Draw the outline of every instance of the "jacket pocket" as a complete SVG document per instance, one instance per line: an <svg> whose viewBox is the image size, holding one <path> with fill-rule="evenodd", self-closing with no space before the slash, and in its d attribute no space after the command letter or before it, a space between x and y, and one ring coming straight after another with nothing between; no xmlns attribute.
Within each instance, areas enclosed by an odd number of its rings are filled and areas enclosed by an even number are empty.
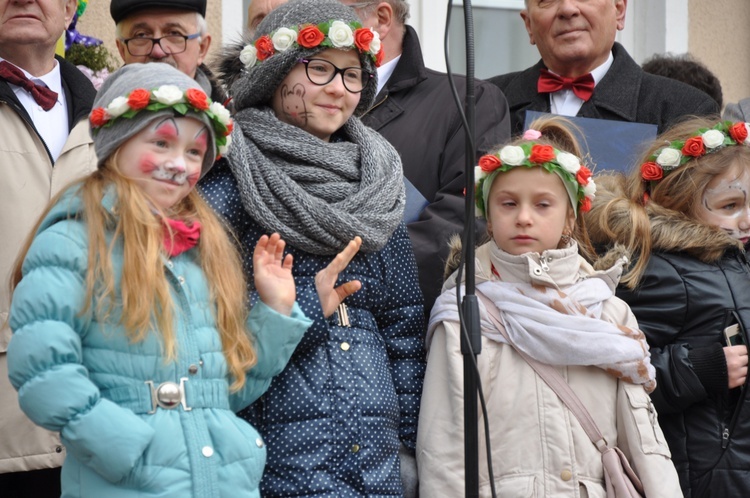
<svg viewBox="0 0 750 498"><path fill-rule="evenodd" d="M533 498L542 496L541 490L537 490L536 475L513 475L501 477L495 479L495 489L498 497ZM491 496L490 484L488 482L480 486L479 494L483 497L487 496Z"/></svg>
<svg viewBox="0 0 750 498"><path fill-rule="evenodd" d="M640 440L641 448L645 454L658 454L671 459L671 454L661 429L658 423L658 416L649 396L640 386L627 386L625 391L631 410L630 409Z"/></svg>

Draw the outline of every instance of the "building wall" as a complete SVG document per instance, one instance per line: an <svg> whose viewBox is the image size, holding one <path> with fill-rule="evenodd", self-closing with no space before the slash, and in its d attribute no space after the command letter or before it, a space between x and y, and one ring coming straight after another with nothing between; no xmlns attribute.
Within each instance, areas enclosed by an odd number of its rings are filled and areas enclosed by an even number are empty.
<svg viewBox="0 0 750 498"><path fill-rule="evenodd" d="M689 5L689 52L702 62L720 79L725 103L734 102L750 96L750 57L747 49L750 45L750 0L726 0L718 1L690 0Z"/></svg>

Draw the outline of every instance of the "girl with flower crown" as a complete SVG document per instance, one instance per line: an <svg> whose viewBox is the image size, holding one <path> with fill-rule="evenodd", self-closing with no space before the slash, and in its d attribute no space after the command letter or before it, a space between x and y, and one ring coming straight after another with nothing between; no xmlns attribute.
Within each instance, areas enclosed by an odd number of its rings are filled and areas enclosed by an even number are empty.
<svg viewBox="0 0 750 498"><path fill-rule="evenodd" d="M628 245L636 259L623 278L617 294L629 304L649 342L657 375L657 389L651 394L686 497L716 497L743 496L750 493L750 392L746 388L748 357L747 348L750 323L750 267L745 253L750 236L750 152L747 123L691 119L667 131L648 147L638 167L628 176L609 176L596 179L602 188L587 219L593 241L600 247L616 242Z"/></svg>
<svg viewBox="0 0 750 498"><path fill-rule="evenodd" d="M491 496L490 474L494 476L495 496L510 497L542 496L549 497L605 496L606 492L601 454L572 413L515 348L534 359L558 370L595 420L609 447L617 446L624 452L643 484L646 497L680 497L679 483L647 394L656 386L645 339L628 307L613 294L627 257L615 250L597 263L598 271L583 258L593 255L581 215L590 208L596 189L589 169L581 163L579 147L564 118L556 117L536 120L522 138L480 159L476 173L477 215L486 217L491 240L476 249L476 291L489 300L480 302L482 349L476 359L479 379L486 404L493 475L483 463L488 450L480 430L480 497ZM464 486L463 354L456 293L464 291L457 272L448 277L428 323L428 362L421 405L417 455L421 493L432 498L463 496ZM498 309L502 322L492 322L485 303Z"/></svg>
<svg viewBox="0 0 750 498"><path fill-rule="evenodd" d="M226 51L223 64L224 77L232 80L235 126L226 168L215 168L200 185L208 202L229 221L244 249L250 247L261 233L280 232L295 260L294 276L300 306L313 321L285 370L274 379L268 392L241 415L259 429L268 443L269 458L260 488L264 497L316 496L321 497L356 496L402 497L402 474L407 484L416 484L414 465L418 410L424 369L424 316L413 251L403 221L405 198L401 163L395 148L357 118L371 106L376 92L376 66L383 60L382 47L376 31L362 27L352 9L335 0L294 0L273 10L259 25L253 38ZM357 292L341 303L321 301L315 289L320 284L315 276L355 236L361 237L361 249L343 275ZM246 272L253 272L253 262L246 258Z"/></svg>
<svg viewBox="0 0 750 498"><path fill-rule="evenodd" d="M10 381L19 392L20 406L33 422L60 434L67 454L62 470L63 497L260 497L258 487L265 460L265 443L256 430L233 413L257 399L268 387L273 376L281 371L311 322L296 305L291 256L283 257L284 243L277 234L260 237L253 253L254 284L260 298L248 314L246 303L246 286L239 257L221 222L192 187L210 168L231 127L223 108L212 102L194 80L164 63L126 65L108 78L96 98L90 121L99 170L55 197L30 238L15 267L10 325L14 333L7 352ZM357 250L353 241L320 276L331 283ZM321 288L321 299L339 300L345 289Z"/></svg>

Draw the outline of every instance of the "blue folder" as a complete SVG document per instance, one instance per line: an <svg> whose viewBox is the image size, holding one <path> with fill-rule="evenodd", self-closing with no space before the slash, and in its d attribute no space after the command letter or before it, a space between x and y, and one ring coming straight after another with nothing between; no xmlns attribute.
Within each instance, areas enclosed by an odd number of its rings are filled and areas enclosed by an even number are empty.
<svg viewBox="0 0 750 498"><path fill-rule="evenodd" d="M584 136L577 135L584 155L584 163L593 171L597 173L606 170L629 173L640 158L645 149L657 137L657 126L652 124L637 123L611 120L564 116L579 127ZM536 118L548 114L535 111L526 111L525 130Z"/></svg>

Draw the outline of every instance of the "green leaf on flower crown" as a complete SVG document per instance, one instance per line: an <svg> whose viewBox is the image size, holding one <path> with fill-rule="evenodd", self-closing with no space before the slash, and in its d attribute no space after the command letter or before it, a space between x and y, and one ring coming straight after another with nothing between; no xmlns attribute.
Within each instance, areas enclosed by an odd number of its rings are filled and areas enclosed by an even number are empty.
<svg viewBox="0 0 750 498"><path fill-rule="evenodd" d="M174 109L182 115L185 115L188 111L189 109L186 103L179 103L172 106Z"/></svg>
<svg viewBox="0 0 750 498"><path fill-rule="evenodd" d="M159 102L153 102L144 108L147 110L152 111L159 111L169 107L171 107L167 105Z"/></svg>
<svg viewBox="0 0 750 498"><path fill-rule="evenodd" d="M126 118L131 118L138 114L139 110L133 109L132 108L122 114L121 117Z"/></svg>
<svg viewBox="0 0 750 498"><path fill-rule="evenodd" d="M317 25L321 32L327 36L330 28L330 21L326 21Z"/></svg>

